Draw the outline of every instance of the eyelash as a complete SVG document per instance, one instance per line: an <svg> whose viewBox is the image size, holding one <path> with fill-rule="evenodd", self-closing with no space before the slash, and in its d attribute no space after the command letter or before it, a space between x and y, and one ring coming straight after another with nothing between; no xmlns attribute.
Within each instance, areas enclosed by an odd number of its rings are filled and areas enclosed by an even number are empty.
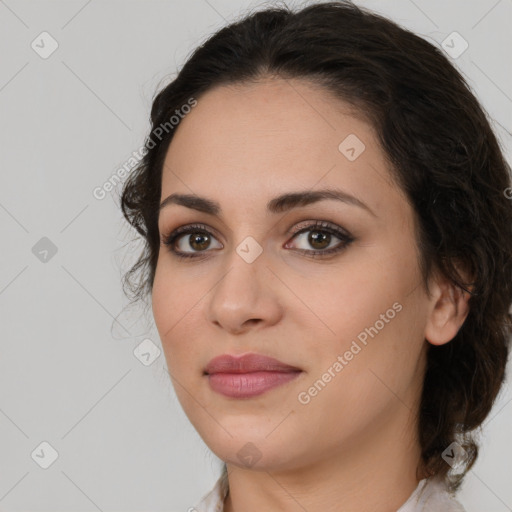
<svg viewBox="0 0 512 512"><path fill-rule="evenodd" d="M325 221L317 221L304 227L300 228L292 233L292 239L305 232L312 231L323 233L328 233L335 236L342 241L336 246L326 250L316 250L294 249L312 258L328 256L343 250L355 240L349 233ZM203 253L210 252L207 250L188 253L177 251L174 246L179 237L188 234L201 234L213 236L208 227L202 224L191 224L193 225L182 226L167 235L162 236L162 243L167 246L170 252L177 257L182 259L201 258Z"/></svg>

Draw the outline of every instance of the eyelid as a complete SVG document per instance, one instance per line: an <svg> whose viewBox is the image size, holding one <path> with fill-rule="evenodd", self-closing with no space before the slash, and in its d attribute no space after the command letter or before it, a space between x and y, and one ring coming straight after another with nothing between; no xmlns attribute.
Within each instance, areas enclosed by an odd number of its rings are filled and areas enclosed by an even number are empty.
<svg viewBox="0 0 512 512"><path fill-rule="evenodd" d="M303 229L323 228L330 229L343 235L348 238L352 238L352 235L345 229L335 223L329 221L316 219L307 219L295 224L284 233L287 235L296 235ZM199 231L207 231L213 234L218 238L222 238L215 228L203 223L192 223L188 224L182 225L171 231L167 235L163 234L161 236L161 241L163 242L171 236L186 233L191 229L196 229Z"/></svg>
<svg viewBox="0 0 512 512"><path fill-rule="evenodd" d="M347 230L340 226L335 223L329 221L316 219L308 219L300 222L288 230L286 234L296 235L303 231L311 230L313 229L326 230L347 238L353 238L351 234Z"/></svg>

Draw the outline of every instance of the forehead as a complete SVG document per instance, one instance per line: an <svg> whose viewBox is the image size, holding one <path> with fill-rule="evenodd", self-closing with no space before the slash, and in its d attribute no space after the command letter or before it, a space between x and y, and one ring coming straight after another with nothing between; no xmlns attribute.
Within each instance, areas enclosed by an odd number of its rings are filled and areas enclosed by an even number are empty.
<svg viewBox="0 0 512 512"><path fill-rule="evenodd" d="M386 195L401 195L391 183L387 161L377 142L377 138L372 126L356 115L349 105L336 98L326 90L310 83L298 80L270 79L260 83L242 84L216 87L198 98L198 103L181 122L168 149L164 164L162 183L162 199L173 192L190 193L217 198L221 203L226 199L245 198L246 204L260 202L263 208L270 198L293 189L310 190L319 185L342 188L355 196L365 196L365 202L372 204L376 209L385 207Z"/></svg>

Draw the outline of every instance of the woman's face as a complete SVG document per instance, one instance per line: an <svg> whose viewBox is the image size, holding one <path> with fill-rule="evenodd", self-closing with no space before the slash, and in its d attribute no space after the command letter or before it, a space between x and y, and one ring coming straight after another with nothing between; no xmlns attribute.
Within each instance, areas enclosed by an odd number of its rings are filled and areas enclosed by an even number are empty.
<svg viewBox="0 0 512 512"><path fill-rule="evenodd" d="M206 93L178 127L165 159L162 183L162 201L172 194L193 194L218 205L218 212L205 212L170 200L160 211L158 227L162 238L180 227L200 224L174 241L174 250L193 257L179 258L167 244L160 247L152 297L153 313L177 396L194 427L217 456L234 465L270 469L297 467L369 445L363 440L413 436L412 412L417 404L422 383L425 358L425 328L431 305L421 284L411 207L397 187L392 184L387 162L370 125L349 114L348 106L321 89L302 81L269 80L256 85L222 86ZM297 369L294 373L263 373L248 375L205 374L206 365L216 356L250 353L266 355ZM345 194L345 200L326 198L275 201L279 196L316 193L322 189ZM261 383L281 382L267 389Z"/></svg>

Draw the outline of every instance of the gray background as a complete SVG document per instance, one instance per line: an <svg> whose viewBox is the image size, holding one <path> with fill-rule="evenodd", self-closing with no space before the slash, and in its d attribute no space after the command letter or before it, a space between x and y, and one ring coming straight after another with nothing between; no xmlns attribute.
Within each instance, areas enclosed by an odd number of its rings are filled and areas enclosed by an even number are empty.
<svg viewBox="0 0 512 512"><path fill-rule="evenodd" d="M147 130L152 94L183 62L188 53L210 33L261 2L227 0L133 1L40 1L0 0L0 227L3 239L0 254L0 311L2 327L0 365L0 511L187 511L215 483L221 462L210 453L181 410L167 375L163 354L146 367L132 351L147 337L160 345L156 329L140 310L129 310L119 283L135 254L126 244L135 233L124 224L112 193L100 201L92 193L95 187L102 186L142 145ZM510 161L511 140L512 84L510 64L512 0L434 1L419 0L365 1L358 2L387 15L438 45L455 30L470 44L456 62L488 112ZM482 454L467 477L459 498L470 512L502 512L512 510L512 489L510 476L512 408L512 393L508 383L482 431ZM49 40L41 44L39 34L47 30L60 46L45 60L30 46L34 40L49 49ZM51 452L40 445L45 440L58 452L58 458L47 470L40 467ZM41 253L48 244L47 236L58 252Z"/></svg>

